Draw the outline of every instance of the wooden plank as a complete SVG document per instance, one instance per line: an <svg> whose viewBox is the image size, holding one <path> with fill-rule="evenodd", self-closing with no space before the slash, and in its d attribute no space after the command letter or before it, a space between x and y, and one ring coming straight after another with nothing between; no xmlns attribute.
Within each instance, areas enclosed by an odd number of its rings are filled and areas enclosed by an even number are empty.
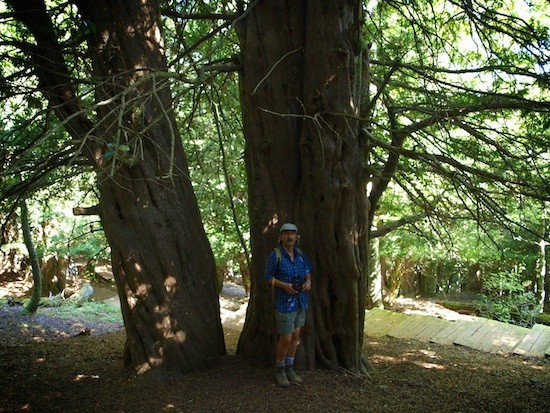
<svg viewBox="0 0 550 413"><path fill-rule="evenodd" d="M503 323L505 324L503 329L499 331L499 337L496 341L496 344L501 343L500 348L496 351L489 351L494 352L507 354L512 353L513 350L517 345L525 336L529 331L529 329L522 327L510 324Z"/></svg>
<svg viewBox="0 0 550 413"><path fill-rule="evenodd" d="M384 335L388 328L400 318L394 312L387 310L379 310L376 315L373 316L365 326L365 330L366 334L373 335Z"/></svg>
<svg viewBox="0 0 550 413"><path fill-rule="evenodd" d="M379 326L384 324L387 316L389 315L390 311L385 310L381 309L377 309L375 310L371 310L367 312L365 323L365 334L373 334ZM368 319L367 317L368 314Z"/></svg>
<svg viewBox="0 0 550 413"><path fill-rule="evenodd" d="M503 330L507 327L502 323L496 322L496 324L490 329L485 338L478 348L481 351L495 353L499 351L502 345L501 335Z"/></svg>
<svg viewBox="0 0 550 413"><path fill-rule="evenodd" d="M406 315L402 322L394 325L386 334L393 337L398 338L411 338L415 329L416 329L418 325L422 323L426 317L417 315Z"/></svg>
<svg viewBox="0 0 550 413"><path fill-rule="evenodd" d="M472 321L468 320L458 320L454 322L455 324L444 330L440 332L440 333L433 337L431 341L440 344L448 345L449 344L459 344L454 342L460 337L468 337L472 335L480 328L481 324L478 319Z"/></svg>
<svg viewBox="0 0 550 413"><path fill-rule="evenodd" d="M373 309L365 311L365 323L372 318L377 315L379 315L384 312L384 309L380 308L373 308Z"/></svg>
<svg viewBox="0 0 550 413"><path fill-rule="evenodd" d="M430 342L441 344L448 344L450 343L446 340L449 335L462 326L462 322L458 321L455 321L444 329L440 331L431 338Z"/></svg>
<svg viewBox="0 0 550 413"><path fill-rule="evenodd" d="M427 317L427 319L423 326L417 330L415 335L411 338L424 342L430 342L434 336L441 332L450 325L454 321L447 320L431 317Z"/></svg>
<svg viewBox="0 0 550 413"><path fill-rule="evenodd" d="M425 329L426 325L436 318L428 316L424 316L415 314L410 315L413 319L408 327L408 331L407 338L414 339L418 334L418 332Z"/></svg>
<svg viewBox="0 0 550 413"><path fill-rule="evenodd" d="M409 320L407 319L407 315L400 313L392 312L387 322L384 327L379 330L379 334L387 335L389 331L396 327L398 325Z"/></svg>
<svg viewBox="0 0 550 413"><path fill-rule="evenodd" d="M535 324L539 330L541 330L541 333L538 338L534 343L527 355L531 357L544 357L546 353L546 349L550 343L550 327L545 325L539 324Z"/></svg>
<svg viewBox="0 0 550 413"><path fill-rule="evenodd" d="M376 308L365 312L365 334L372 335L387 335L399 338L407 338L446 345L455 344L461 345L487 352L496 353L512 353L533 357L550 357L550 327L537 324L530 330L522 327L481 318L476 318L472 321L466 320L444 320L429 316L423 316L415 314L408 315L387 310Z"/></svg>
<svg viewBox="0 0 550 413"><path fill-rule="evenodd" d="M459 344L482 351L493 353L502 353L509 354L526 335L529 331L529 329L514 325L500 322L494 320L482 319L480 328L471 336L462 336L455 341L455 344Z"/></svg>
<svg viewBox="0 0 550 413"><path fill-rule="evenodd" d="M367 322L365 322L365 333L371 335L379 335L379 330L385 327L386 323L388 322L388 318L391 316L391 312L387 310L377 310L374 315L371 316Z"/></svg>
<svg viewBox="0 0 550 413"><path fill-rule="evenodd" d="M496 321L488 319L481 318L475 322L479 325L475 331L474 329L467 331L465 331L464 334L458 337L454 340L454 344L465 346L470 348L479 349L485 345L485 341L492 340L492 336L488 335L496 328L498 328L500 323Z"/></svg>
<svg viewBox="0 0 550 413"><path fill-rule="evenodd" d="M475 320L464 328L458 331L454 334L454 338L452 340L453 344L460 345L461 342L469 342L470 337L474 335L478 330L482 328L485 323L483 320Z"/></svg>
<svg viewBox="0 0 550 413"><path fill-rule="evenodd" d="M529 357L545 357L546 351L550 344L550 327L536 323L531 330L527 333L521 342L517 344L513 350L515 354L520 354Z"/></svg>
<svg viewBox="0 0 550 413"><path fill-rule="evenodd" d="M439 344L452 344L452 340L448 338L463 326L465 322L463 321L455 321L449 325L434 336L432 337L431 342Z"/></svg>
<svg viewBox="0 0 550 413"><path fill-rule="evenodd" d="M522 340L516 346L513 351L514 354L523 355L527 355L535 343L539 338L543 334L544 330L540 324L535 324Z"/></svg>
<svg viewBox="0 0 550 413"><path fill-rule="evenodd" d="M371 334L374 329L373 327L382 321L386 315L386 311L384 309L374 308L376 309L369 310L365 312L364 330L364 334Z"/></svg>
<svg viewBox="0 0 550 413"><path fill-rule="evenodd" d="M398 338L406 338L406 335L403 335L399 333L401 332L405 332L407 331L407 327L413 319L408 315L407 315L400 313L400 314L404 316L400 321L395 323L386 331L386 335Z"/></svg>

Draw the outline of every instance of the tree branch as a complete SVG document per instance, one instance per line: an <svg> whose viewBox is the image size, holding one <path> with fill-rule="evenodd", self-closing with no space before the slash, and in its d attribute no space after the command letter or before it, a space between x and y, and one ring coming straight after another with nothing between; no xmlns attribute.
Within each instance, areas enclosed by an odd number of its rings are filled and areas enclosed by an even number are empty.
<svg viewBox="0 0 550 413"><path fill-rule="evenodd" d="M414 216L404 217L399 219L383 225L375 227L370 231L370 238L375 238L384 236L393 231L407 224L413 223L419 221L425 217L422 215L412 215Z"/></svg>
<svg viewBox="0 0 550 413"><path fill-rule="evenodd" d="M100 215L100 209L99 205L93 205L95 206L87 207L74 207L72 211L74 216L83 216Z"/></svg>

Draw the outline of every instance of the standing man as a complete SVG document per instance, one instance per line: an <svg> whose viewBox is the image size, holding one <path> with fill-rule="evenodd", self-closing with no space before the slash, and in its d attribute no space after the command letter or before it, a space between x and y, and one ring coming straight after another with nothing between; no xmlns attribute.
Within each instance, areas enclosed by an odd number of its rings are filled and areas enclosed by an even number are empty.
<svg viewBox="0 0 550 413"><path fill-rule="evenodd" d="M276 380L278 385L282 387L288 387L290 383L299 384L303 382L294 370L294 360L297 347L300 342L300 331L305 324L306 312L308 305L308 293L311 289L311 275L312 269L309 259L296 245L298 240L298 230L295 224L285 223L280 227L279 244L270 254L267 261L264 277L274 292L274 299L276 326L279 337L276 347Z"/></svg>

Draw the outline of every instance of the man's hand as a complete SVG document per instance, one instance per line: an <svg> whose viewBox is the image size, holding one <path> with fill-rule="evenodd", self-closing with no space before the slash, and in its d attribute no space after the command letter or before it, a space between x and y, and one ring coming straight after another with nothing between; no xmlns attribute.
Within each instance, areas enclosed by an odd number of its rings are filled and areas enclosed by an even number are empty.
<svg viewBox="0 0 550 413"><path fill-rule="evenodd" d="M284 283L283 289L287 294L292 295L299 293L293 288L293 284L291 283Z"/></svg>

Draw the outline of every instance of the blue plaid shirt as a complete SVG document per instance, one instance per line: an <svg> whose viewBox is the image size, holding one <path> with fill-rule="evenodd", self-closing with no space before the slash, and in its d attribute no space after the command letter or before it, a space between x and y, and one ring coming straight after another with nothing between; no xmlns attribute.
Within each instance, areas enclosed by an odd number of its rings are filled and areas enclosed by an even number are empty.
<svg viewBox="0 0 550 413"><path fill-rule="evenodd" d="M283 247L279 246L281 253L281 260L278 264L276 253L272 250L267 261L265 271L265 278L267 282L274 277L279 280L286 283L293 283L298 282L302 284L305 282L307 274L312 272L312 268L309 260L305 254L301 254L294 250L294 261L291 260L289 255ZM299 310L300 308L307 309L308 305L308 292L300 292L296 294L289 295L282 288L275 288L275 308L278 312L285 313Z"/></svg>

